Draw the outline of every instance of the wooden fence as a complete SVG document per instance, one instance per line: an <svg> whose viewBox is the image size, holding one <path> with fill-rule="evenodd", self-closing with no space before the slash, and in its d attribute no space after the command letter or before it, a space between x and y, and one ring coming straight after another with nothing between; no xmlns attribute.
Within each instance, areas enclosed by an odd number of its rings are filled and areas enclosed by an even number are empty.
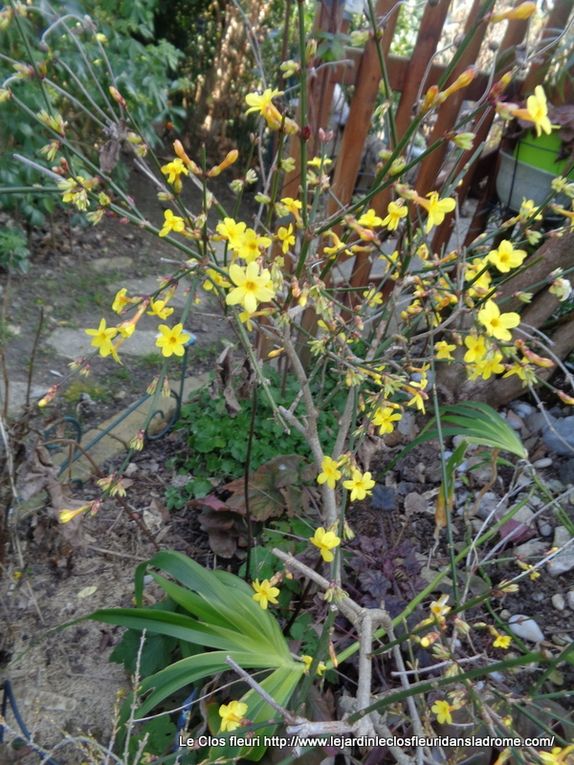
<svg viewBox="0 0 574 765"><path fill-rule="evenodd" d="M363 50L347 49L345 62L340 65L320 68L309 84L309 157L317 150L319 128L327 128L335 83L354 86L349 115L337 153L328 214L335 213L350 202L358 177L366 139L370 131L382 77L379 57L374 39L370 39ZM432 85L439 83L446 69L434 61L452 0L435 0L427 3L419 27L413 54L409 59L389 54L401 4L395 0L376 0L375 14L382 31L380 43L387 62L388 80L392 91L400 93L396 122L397 136L403 136L417 110L418 99ZM498 65L493 79L492 72L480 71L469 86L455 93L439 107L428 140L429 145L448 134L454 127L464 100L481 101L480 113L463 129L476 135L473 145L458 161L456 171L470 164L456 192L460 206L466 198L480 163L476 149L486 141L495 115L495 104L486 98L493 81L512 68L524 53L521 47L528 30L529 21L513 20L508 22L497 56ZM567 27L574 5L574 0L556 0L547 18L531 64L522 79L512 83L508 92L513 99L520 99L531 93L536 85L543 81L560 36ZM480 59L488 27L488 14L494 0L471 0L463 34L471 33L471 39L444 86L448 86L466 69ZM445 143L422 160L414 184L420 196L439 188L437 183L449 146ZM315 21L316 30L331 33L346 32L345 0L320 0ZM493 194L492 181L495 167L494 163L489 174L489 182L470 225L465 244L469 243L484 229L488 215L486 203ZM369 254L359 254L354 263L351 282L354 287L367 285L371 271ZM293 138L292 154L297 166L285 179L282 196L297 196L300 176L298 141ZM449 240L454 219L450 215L434 234L433 247L436 251ZM392 193L387 188L373 198L372 205L378 214L385 214Z"/></svg>

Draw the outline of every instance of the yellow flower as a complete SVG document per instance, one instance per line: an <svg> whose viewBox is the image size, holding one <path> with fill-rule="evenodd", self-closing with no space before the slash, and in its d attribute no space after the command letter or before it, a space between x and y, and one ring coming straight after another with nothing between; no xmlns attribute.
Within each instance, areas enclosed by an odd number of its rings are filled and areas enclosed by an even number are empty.
<svg viewBox="0 0 574 765"><path fill-rule="evenodd" d="M150 307L151 310L147 311L147 315L156 316L163 320L167 319L174 311L174 309L166 305L167 301L161 300L152 300Z"/></svg>
<svg viewBox="0 0 574 765"><path fill-rule="evenodd" d="M467 294L472 297L481 297L487 294L490 288L492 278L490 274L486 269L487 265L487 258L476 258L465 265L465 281L472 282L467 290Z"/></svg>
<svg viewBox="0 0 574 765"><path fill-rule="evenodd" d="M242 221L236 222L233 218L225 217L222 222L218 223L216 230L221 237L229 242L230 247L233 249L237 249L243 234L246 228L246 224Z"/></svg>
<svg viewBox="0 0 574 765"><path fill-rule="evenodd" d="M225 289L231 286L229 281L215 269L208 268L205 272L206 280L202 283L202 288L207 291L211 291L214 289L214 285Z"/></svg>
<svg viewBox="0 0 574 765"><path fill-rule="evenodd" d="M303 655L299 658L305 665L305 673L308 673L313 662L313 657L307 655ZM316 672L317 676L322 676L327 668L325 662L319 661L317 665Z"/></svg>
<svg viewBox="0 0 574 765"><path fill-rule="evenodd" d="M408 213L408 211L402 200L396 201L398 202L391 201L387 208L387 216L382 220L382 225L387 227L390 230L396 230L399 224L401 219L405 217Z"/></svg>
<svg viewBox="0 0 574 765"><path fill-rule="evenodd" d="M269 580L265 579L261 582L257 579L252 582L252 587L255 591L255 593L252 597L261 607L262 609L266 610L270 602L273 606L278 604L277 596L280 592L279 588L273 586Z"/></svg>
<svg viewBox="0 0 574 765"><path fill-rule="evenodd" d="M102 318L97 329L86 329L85 333L93 338L90 345L99 350L100 355L105 358L110 355L117 361L119 361L116 350L112 343L112 339L117 335L117 329L114 327L106 327L106 320Z"/></svg>
<svg viewBox="0 0 574 765"><path fill-rule="evenodd" d="M176 186L181 184L180 179L180 175L188 175L190 172L180 157L175 159L161 167L161 172L167 176L167 181L172 185Z"/></svg>
<svg viewBox="0 0 574 765"><path fill-rule="evenodd" d="M322 484L326 483L329 488L334 489L338 480L341 478L342 474L338 468L340 463L328 456L325 456L322 461L321 466L322 471L317 477L317 483Z"/></svg>
<svg viewBox="0 0 574 765"><path fill-rule="evenodd" d="M439 597L438 601L432 601L429 607L429 609L432 615L439 620L443 619L450 611L451 607L446 605L449 598L449 594L444 594Z"/></svg>
<svg viewBox="0 0 574 765"><path fill-rule="evenodd" d="M164 222L159 234L160 237L165 237L171 232L182 233L185 229L185 223L184 219L178 216L174 215L170 209L164 211Z"/></svg>
<svg viewBox="0 0 574 765"><path fill-rule="evenodd" d="M497 249L490 251L487 257L489 262L493 263L500 272L506 273L515 268L519 267L527 256L526 250L515 250L511 241L502 240Z"/></svg>
<svg viewBox="0 0 574 765"><path fill-rule="evenodd" d="M429 233L433 227L441 224L444 220L446 214L453 211L456 207L456 203L454 199L450 198L439 199L439 193L434 191L427 194L428 200L422 198L418 195L416 201L420 205L426 210L428 215L425 227L425 232Z"/></svg>
<svg viewBox="0 0 574 765"><path fill-rule="evenodd" d="M487 344L487 339L481 335L469 335L464 339L464 343L468 350L465 354L464 359L464 363L473 363L484 358L488 351Z"/></svg>
<svg viewBox="0 0 574 765"><path fill-rule="evenodd" d="M508 10L492 14L490 18L491 23L497 23L504 20L527 20L535 13L537 5L532 0L528 0L521 3L517 6Z"/></svg>
<svg viewBox="0 0 574 765"><path fill-rule="evenodd" d="M246 714L248 710L248 704L234 700L226 705L220 705L219 710L219 715L221 718L221 732L232 731L236 729L242 725Z"/></svg>
<svg viewBox="0 0 574 765"><path fill-rule="evenodd" d="M514 115L524 120L533 122L538 137L543 133L551 134L553 127L548 117L548 112L546 96L543 87L539 85L535 87L534 94L528 97L526 103L526 109L515 110Z"/></svg>
<svg viewBox="0 0 574 765"><path fill-rule="evenodd" d="M371 208L359 218L358 223L361 226L369 228L379 227L383 225L383 220L378 216L373 208Z"/></svg>
<svg viewBox="0 0 574 765"><path fill-rule="evenodd" d="M279 130L283 124L286 133L292 134L297 132L298 128L295 122L287 117L283 122L283 117L277 108L272 102L273 98L282 95L282 91L278 91L267 89L261 94L251 93L246 95L245 100L249 107L245 113L259 112L264 119L271 130Z"/></svg>
<svg viewBox="0 0 574 765"><path fill-rule="evenodd" d="M235 287L227 294L226 301L228 305L241 304L247 312L252 313L256 311L259 302L266 302L272 299L275 293L272 284L270 273L268 269L261 270L256 262L251 262L244 268L236 264L231 264L229 268L229 276Z"/></svg>
<svg viewBox="0 0 574 765"><path fill-rule="evenodd" d="M132 299L127 297L127 288L122 288L116 292L112 305L112 309L115 313L120 314L122 313L126 306L132 303Z"/></svg>
<svg viewBox="0 0 574 765"><path fill-rule="evenodd" d="M571 765L573 760L570 756L573 751L574 753L574 745L570 745L562 748L558 747L553 747L551 752L538 751L538 755L545 765Z"/></svg>
<svg viewBox="0 0 574 765"><path fill-rule="evenodd" d="M372 479L370 471L363 474L355 467L352 472L352 477L343 483L343 486L347 489L351 491L350 499L351 501L362 500L372 493L372 489L375 485L375 481Z"/></svg>
<svg viewBox="0 0 574 765"><path fill-rule="evenodd" d="M508 649L512 641L512 637L508 635L503 635L494 630L492 633L494 638L493 647L498 648L504 649L504 650Z"/></svg>
<svg viewBox="0 0 574 765"><path fill-rule="evenodd" d="M234 238L232 248L236 253L238 257L243 259L248 263L258 258L261 254L260 248L265 248L269 247L272 241L269 237L259 236L252 228L247 228L242 234Z"/></svg>
<svg viewBox="0 0 574 765"><path fill-rule="evenodd" d="M463 132L453 136L451 139L456 146L461 149L467 151L471 150L476 136L474 132Z"/></svg>
<svg viewBox="0 0 574 765"><path fill-rule="evenodd" d="M331 551L339 545L341 541L339 537L332 531L326 531L324 527L318 527L313 536L309 540L313 545L317 547L320 551L322 558L325 562L332 562L334 559L334 555Z"/></svg>
<svg viewBox="0 0 574 765"><path fill-rule="evenodd" d="M295 244L295 237L293 233L293 228L292 224L289 224L288 227L279 227L277 233L277 237L282 245L282 250L283 254L286 254L290 247Z"/></svg>
<svg viewBox="0 0 574 765"><path fill-rule="evenodd" d="M519 314L514 312L502 313L496 304L493 300L488 300L483 307L478 313L478 320L485 328L487 334L501 341L510 341L512 337L510 330L518 326L520 322L520 318Z"/></svg>
<svg viewBox="0 0 574 765"><path fill-rule="evenodd" d="M377 408L371 420L374 426L379 428L379 436L393 432L394 428L394 422L401 420L402 416L394 407L387 406Z"/></svg>
<svg viewBox="0 0 574 765"><path fill-rule="evenodd" d="M450 344L446 341L439 341L434 345L435 353L435 358L438 360L453 360L452 352L458 347L454 344Z"/></svg>
<svg viewBox="0 0 574 765"><path fill-rule="evenodd" d="M74 509L64 509L59 511L58 516L58 520L62 525L69 522L79 515L90 509L92 503L87 503L78 508Z"/></svg>
<svg viewBox="0 0 574 765"><path fill-rule="evenodd" d="M283 197L277 205L277 210L280 215L284 215L288 213L292 214L297 221L300 222L300 212L302 208L302 201L289 197Z"/></svg>
<svg viewBox="0 0 574 765"><path fill-rule="evenodd" d="M447 702L449 701L443 700L438 700L432 705L431 710L436 716L437 721L441 724L452 724L452 717L451 712L456 708Z"/></svg>
<svg viewBox="0 0 574 765"><path fill-rule="evenodd" d="M159 325L159 334L156 340L155 345L160 348L163 356L168 357L175 355L180 357L184 355L185 346L190 338L190 333L184 330L182 323L178 323L172 328L167 325Z"/></svg>
<svg viewBox="0 0 574 765"><path fill-rule="evenodd" d="M487 380L494 374L499 374L505 371L505 367L502 365L503 355L498 350L490 353L482 359L478 360L475 364L470 366L468 376L470 380L475 380L480 376L483 380Z"/></svg>

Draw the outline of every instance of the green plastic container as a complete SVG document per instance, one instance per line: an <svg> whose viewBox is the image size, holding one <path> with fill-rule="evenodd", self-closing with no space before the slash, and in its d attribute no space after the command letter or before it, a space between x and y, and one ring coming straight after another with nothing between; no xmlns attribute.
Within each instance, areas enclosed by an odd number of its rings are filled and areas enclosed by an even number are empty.
<svg viewBox="0 0 574 765"><path fill-rule="evenodd" d="M515 159L526 164L557 176L564 175L568 166L572 162L568 158L557 161L561 146L559 131L554 131L549 135L544 133L538 138L533 132L519 140L514 151ZM570 179L574 177L574 168L569 174Z"/></svg>

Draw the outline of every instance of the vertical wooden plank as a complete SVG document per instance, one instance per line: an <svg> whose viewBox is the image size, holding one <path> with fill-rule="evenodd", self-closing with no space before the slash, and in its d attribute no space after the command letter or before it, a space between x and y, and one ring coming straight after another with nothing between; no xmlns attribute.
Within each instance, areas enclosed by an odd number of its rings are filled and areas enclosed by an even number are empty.
<svg viewBox="0 0 574 765"><path fill-rule="evenodd" d="M474 123L468 130L476 133L471 149L464 152L456 166L455 173L457 173L470 162L471 158L478 147L486 141L496 113L496 105L489 103L484 110L479 114ZM515 62L515 48L522 42L528 29L529 21L515 20L508 24L504 37L500 45L500 50L505 56L504 65L497 71L496 79L511 69ZM448 242L453 229L454 218L450 215L437 230L433 240L433 251L439 252L441 247ZM479 158L477 157L472 166L469 166L457 188L458 201L461 206L467 196ZM518 5L523 0L517 0Z"/></svg>
<svg viewBox="0 0 574 765"><path fill-rule="evenodd" d="M405 82L396 116L397 135L404 133L411 121L418 93L422 83L425 91L427 86L423 81L429 63L436 52L451 1L452 0L441 0L435 5L426 4L412 57L409 61Z"/></svg>
<svg viewBox="0 0 574 765"><path fill-rule="evenodd" d="M544 78L548 66L554 53L559 34L566 29L568 21L574 7L574 0L555 0L554 6L551 11L541 37L540 46L542 48L548 47L531 65L527 76L524 81L522 92L524 96L530 95L533 91L536 85L543 83ZM551 41L555 41L554 45Z"/></svg>
<svg viewBox="0 0 574 765"><path fill-rule="evenodd" d="M329 200L327 214L331 215L348 204L351 199L358 175L365 142L370 129L372 116L375 106L382 74L377 52L377 42L371 38L367 43L358 68L354 93L351 103L349 116L337 157L332 188L332 195ZM395 9L387 21L381 42L383 53L387 55L395 28L399 7L395 0L378 0L375 10L376 17L386 16Z"/></svg>
<svg viewBox="0 0 574 765"><path fill-rule="evenodd" d="M317 140L318 128L327 126L335 81L331 76L331 67L325 67L314 80L310 80L307 87L308 101L308 126L310 130L310 136L308 145L310 159L313 155ZM315 32L323 31L335 33L341 30L344 5L344 0L320 0L316 13L314 23ZM281 193L282 197L297 197L299 188L301 174L299 145L300 141L299 136L292 136L289 143L290 155L295 161L295 168L285 176ZM300 122L300 114L297 121Z"/></svg>
<svg viewBox="0 0 574 765"><path fill-rule="evenodd" d="M475 62L480 50L487 26L485 18L479 15L485 5L482 0L474 0L470 10L465 28L465 35L474 29L474 34L459 61L447 85L451 84L466 69ZM416 183L417 192L422 196L436 188L437 178L448 148L446 141L421 163ZM439 108L434 126L429 139L429 145L443 137L452 127L458 115L462 103L465 97L465 88L454 94Z"/></svg>

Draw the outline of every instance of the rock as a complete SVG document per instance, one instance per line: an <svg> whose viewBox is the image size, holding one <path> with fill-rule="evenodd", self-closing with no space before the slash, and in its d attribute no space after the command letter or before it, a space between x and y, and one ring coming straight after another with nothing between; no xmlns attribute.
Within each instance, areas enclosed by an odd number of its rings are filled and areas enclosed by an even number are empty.
<svg viewBox="0 0 574 765"><path fill-rule="evenodd" d="M500 613L500 618L506 621L510 620L511 615L510 611L507 610L509 609L502 609Z"/></svg>
<svg viewBox="0 0 574 765"><path fill-rule="evenodd" d="M429 508L429 502L422 496L415 492L411 492L405 497L404 504L404 508L406 513L410 514L427 512Z"/></svg>
<svg viewBox="0 0 574 765"><path fill-rule="evenodd" d="M555 577L567 572L574 567L574 544L570 544L568 547L557 554L547 563L548 572ZM572 538L570 533L566 527L562 526L557 526L554 532L553 547L560 548L564 546L570 542Z"/></svg>
<svg viewBox="0 0 574 765"><path fill-rule="evenodd" d="M511 410L507 412L505 419L513 430L520 432L525 427L523 419L512 411Z"/></svg>
<svg viewBox="0 0 574 765"><path fill-rule="evenodd" d="M558 474L561 481L566 485L574 485L574 458L570 458L558 466Z"/></svg>
<svg viewBox="0 0 574 765"><path fill-rule="evenodd" d="M552 596L551 601L554 608L560 611L562 611L565 609L566 605L565 599L563 595L559 593Z"/></svg>
<svg viewBox="0 0 574 765"><path fill-rule="evenodd" d="M572 610L574 610L574 590L570 590L566 595L566 600L568 607Z"/></svg>
<svg viewBox="0 0 574 765"><path fill-rule="evenodd" d="M565 633L557 633L552 636L552 640L556 645L561 646L568 646L572 644L572 638L569 634Z"/></svg>
<svg viewBox="0 0 574 765"><path fill-rule="evenodd" d="M544 442L549 449L558 455L570 457L574 456L574 415L558 420L549 415L550 423L547 422L543 428L543 438Z"/></svg>
<svg viewBox="0 0 574 765"><path fill-rule="evenodd" d="M544 414L540 412L536 411L526 417L525 422L526 427L528 431L532 434L536 434L543 430L546 424L546 418Z"/></svg>
<svg viewBox="0 0 574 765"><path fill-rule="evenodd" d="M387 512L392 512L398 510L397 493L394 487L377 484L373 492L371 503L375 509Z"/></svg>
<svg viewBox="0 0 574 765"><path fill-rule="evenodd" d="M538 525L538 529L541 536L546 537L550 537L552 534L553 528L550 523L546 521L540 520L537 525Z"/></svg>
<svg viewBox="0 0 574 765"><path fill-rule="evenodd" d="M553 462L552 458L547 457L536 460L533 464L533 467L540 469L546 468L552 466Z"/></svg>
<svg viewBox="0 0 574 765"><path fill-rule="evenodd" d="M536 412L536 409L529 403L518 400L513 400L509 405L510 410L515 413L523 419L528 417Z"/></svg>
<svg viewBox="0 0 574 765"><path fill-rule="evenodd" d="M410 440L415 438L418 432L418 429L416 425L414 412L405 412L400 420L397 424L397 431Z"/></svg>
<svg viewBox="0 0 574 765"><path fill-rule="evenodd" d="M479 485L483 486L491 482L494 477L494 470L492 464L484 459L484 456L478 455L469 458L467 461L469 470L473 478Z"/></svg>
<svg viewBox="0 0 574 765"><path fill-rule="evenodd" d="M499 497L493 492L486 492L481 499L477 511L478 517L484 520L490 516L496 510L496 514L506 512L507 502Z"/></svg>
<svg viewBox="0 0 574 765"><path fill-rule="evenodd" d="M538 559L543 556L547 549L547 543L538 539L532 539L514 548L514 553L522 560Z"/></svg>
<svg viewBox="0 0 574 765"><path fill-rule="evenodd" d="M535 620L525 615L519 614L514 614L508 621L509 629L518 637L524 640L534 643L538 643L544 640L545 638L544 634Z"/></svg>

